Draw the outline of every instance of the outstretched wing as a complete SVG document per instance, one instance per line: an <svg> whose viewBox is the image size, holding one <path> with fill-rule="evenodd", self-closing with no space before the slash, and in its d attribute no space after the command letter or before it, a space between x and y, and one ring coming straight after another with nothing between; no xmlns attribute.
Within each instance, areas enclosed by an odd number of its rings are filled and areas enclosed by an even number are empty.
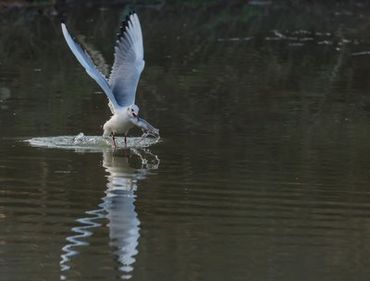
<svg viewBox="0 0 370 281"><path fill-rule="evenodd" d="M120 33L115 47L114 62L109 80L109 84L112 90L112 92L119 106L127 106L135 103L136 90L141 73L143 71L145 63L143 57L144 57L142 33L139 19L136 13L131 13L122 24Z"/></svg>
<svg viewBox="0 0 370 281"><path fill-rule="evenodd" d="M106 79L97 69L87 52L83 50L79 44L73 40L66 27L64 23L61 23L63 34L66 41L69 47L77 59L80 63L85 69L88 74L97 82L107 96L114 109L114 110L120 108Z"/></svg>

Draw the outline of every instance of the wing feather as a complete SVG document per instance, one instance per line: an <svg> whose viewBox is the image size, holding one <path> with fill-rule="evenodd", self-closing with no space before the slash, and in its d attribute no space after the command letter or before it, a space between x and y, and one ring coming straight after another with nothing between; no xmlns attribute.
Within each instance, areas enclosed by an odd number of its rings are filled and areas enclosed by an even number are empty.
<svg viewBox="0 0 370 281"><path fill-rule="evenodd" d="M85 69L89 76L93 78L103 90L106 95L107 95L108 99L114 110L118 109L120 107L115 98L113 94L109 84L105 77L99 72L96 67L89 55L81 47L71 36L68 31L64 23L61 23L63 34L66 41L68 45L72 52L80 63Z"/></svg>
<svg viewBox="0 0 370 281"><path fill-rule="evenodd" d="M112 90L112 92L119 106L127 106L135 103L136 90L140 76L145 64L144 60L143 41L141 28L139 19L136 13L131 13L122 24L120 33L115 47L114 62L109 80L109 84Z"/></svg>

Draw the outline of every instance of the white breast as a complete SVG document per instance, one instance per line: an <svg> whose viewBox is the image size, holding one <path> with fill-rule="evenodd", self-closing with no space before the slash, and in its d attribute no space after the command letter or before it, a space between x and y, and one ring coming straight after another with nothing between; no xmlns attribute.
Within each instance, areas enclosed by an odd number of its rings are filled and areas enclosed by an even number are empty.
<svg viewBox="0 0 370 281"><path fill-rule="evenodd" d="M126 110L122 111L120 111L116 113L105 123L103 127L104 131L104 136L108 136L112 133L117 134L122 134L122 133L126 135L128 132L133 126L132 122L131 122Z"/></svg>

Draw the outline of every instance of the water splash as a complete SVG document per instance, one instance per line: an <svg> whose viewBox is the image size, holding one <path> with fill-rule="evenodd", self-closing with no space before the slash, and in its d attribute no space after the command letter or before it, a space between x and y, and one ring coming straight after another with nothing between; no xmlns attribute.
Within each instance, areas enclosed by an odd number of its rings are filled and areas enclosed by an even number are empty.
<svg viewBox="0 0 370 281"><path fill-rule="evenodd" d="M111 139L106 137L98 136L87 136L80 132L77 136L63 136L45 137L41 137L33 138L25 140L29 144L34 147L45 148L68 149L72 149L76 151L92 151L101 152L106 149L112 147ZM160 137L154 138L145 133L140 137L131 137L127 138L127 147L125 144L123 137L116 137L116 142L118 147L125 148L145 148L153 145L160 142Z"/></svg>

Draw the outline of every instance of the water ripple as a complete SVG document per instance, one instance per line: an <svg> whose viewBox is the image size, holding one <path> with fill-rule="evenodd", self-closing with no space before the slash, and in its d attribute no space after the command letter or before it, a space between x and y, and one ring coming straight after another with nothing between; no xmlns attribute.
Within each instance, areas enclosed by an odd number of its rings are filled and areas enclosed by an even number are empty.
<svg viewBox="0 0 370 281"><path fill-rule="evenodd" d="M141 164L138 169L132 168L129 163L128 155L118 155L110 151L103 152L103 166L108 174L105 195L102 200L97 209L84 212L87 215L76 220L77 226L71 228L72 235L66 237L66 245L62 247L62 251L60 263L61 276L61 280L66 280L68 272L71 268L72 259L80 253L79 248L89 246L88 238L93 235L94 230L103 226L103 222L107 220L107 226L109 230L110 245L117 260L122 279L127 279L131 278L136 256L140 235L140 222L134 204L137 198L136 193L138 186L138 182L143 180L150 174L150 170L158 169L159 163L159 158L147 149L141 150L135 149L131 149L131 156L140 160Z"/></svg>
<svg viewBox="0 0 370 281"><path fill-rule="evenodd" d="M25 142L29 143L31 146L45 148L70 149L83 152L88 151L93 151L100 152L104 149L111 148L112 146L110 138L106 138L101 136L86 136L82 133L75 136L66 136L44 137L38 137L25 140ZM145 148L160 142L160 138L155 138L147 137L144 135L141 137L131 137L127 138L127 145L125 145L124 137L116 137L116 142L118 147L135 148Z"/></svg>

